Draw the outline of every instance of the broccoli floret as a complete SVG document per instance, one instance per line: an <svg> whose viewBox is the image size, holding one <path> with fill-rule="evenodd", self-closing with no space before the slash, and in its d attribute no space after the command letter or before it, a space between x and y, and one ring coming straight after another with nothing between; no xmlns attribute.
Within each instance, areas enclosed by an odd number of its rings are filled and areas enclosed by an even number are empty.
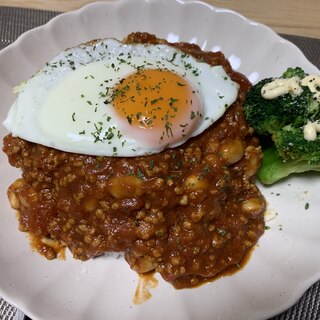
<svg viewBox="0 0 320 320"><path fill-rule="evenodd" d="M299 67L295 67L297 68L288 68L282 75L283 78L287 79L292 77L297 76L301 79L305 77L307 75L304 71L304 70Z"/></svg>
<svg viewBox="0 0 320 320"><path fill-rule="evenodd" d="M274 133L281 129L284 126L290 124L295 124L295 126L303 125L308 117L311 107L313 110L313 104L312 93L308 87L303 87L303 91L299 96L294 96L289 93L281 96L277 98L268 100L263 98L261 94L261 90L264 85L273 81L273 78L269 78L261 81L252 87L247 94L244 105L244 111L248 122L255 130L259 134L265 135Z"/></svg>
<svg viewBox="0 0 320 320"><path fill-rule="evenodd" d="M254 85L247 94L244 104L244 111L248 122L255 130L259 134L272 141L271 145L263 146L264 158L258 173L258 177L264 184L271 184L293 173L297 173L309 171L320 171L320 135L313 141L309 141L305 139L303 129L308 122L320 121L320 102L314 98L314 93L306 86L301 86L301 93L297 94L287 93L273 99L265 99L262 95L261 90L264 85L273 81L278 78L267 78ZM308 75L299 67L295 68L288 68L283 74L280 79L287 79L293 77L303 78Z"/></svg>
<svg viewBox="0 0 320 320"><path fill-rule="evenodd" d="M318 164L320 169L320 135L313 141L309 141L304 138L304 133L302 128L296 128L289 124L277 132L272 136L275 146L278 151L279 155L285 160L302 160L307 162L311 164Z"/></svg>

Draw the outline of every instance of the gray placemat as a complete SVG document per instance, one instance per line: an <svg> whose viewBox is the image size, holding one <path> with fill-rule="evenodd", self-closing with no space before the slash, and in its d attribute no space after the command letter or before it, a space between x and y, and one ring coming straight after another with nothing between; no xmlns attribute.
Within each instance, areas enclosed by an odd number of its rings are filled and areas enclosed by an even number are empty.
<svg viewBox="0 0 320 320"><path fill-rule="evenodd" d="M21 33L45 23L61 12L46 11L29 9L5 7L0 7L0 50L15 41L15 40ZM320 320L320 280L310 288L295 305L286 311L279 315L268 320ZM309 60L319 68L320 68L320 39L315 39L282 34L281 36L297 45L304 53ZM0 320L16 320L21 319L21 313L15 308L0 298Z"/></svg>

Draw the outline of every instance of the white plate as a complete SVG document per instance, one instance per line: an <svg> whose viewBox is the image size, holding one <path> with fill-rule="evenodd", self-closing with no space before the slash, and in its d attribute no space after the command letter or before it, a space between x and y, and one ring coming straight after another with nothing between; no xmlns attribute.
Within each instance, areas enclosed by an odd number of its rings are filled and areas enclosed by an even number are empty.
<svg viewBox="0 0 320 320"><path fill-rule="evenodd" d="M223 278L195 289L175 290L160 278L158 287L151 290L153 297L142 305L134 305L132 300L138 280L137 275L131 270L123 259L116 259L112 256L84 262L77 261L68 256L66 261L48 261L30 250L26 235L18 231L16 218L6 199L6 188L19 174L17 170L9 166L5 155L1 152L0 169L1 182L0 243L0 295L17 306L34 319L66 319L70 320L103 319L199 319L228 319L239 320L264 319L282 311L294 303L310 285L320 278L320 219L319 174L295 177L269 188L261 188L271 208L278 213L277 218L270 222L271 229L265 232L246 267L235 275ZM156 0L121 0L114 2L102 2L89 5L78 11L60 15L47 24L24 34L14 44L0 52L1 123L14 98L10 88L31 75L60 50L94 38L109 37L121 38L133 31L147 31L169 40L196 42L205 50L222 50L230 60L234 68L245 74L254 82L263 77L280 74L286 67L299 65L309 72L319 72L295 46L281 38L268 28L250 21L229 10L214 8L200 2ZM1 126L1 138L7 133ZM309 210L304 209L307 201L310 205Z"/></svg>

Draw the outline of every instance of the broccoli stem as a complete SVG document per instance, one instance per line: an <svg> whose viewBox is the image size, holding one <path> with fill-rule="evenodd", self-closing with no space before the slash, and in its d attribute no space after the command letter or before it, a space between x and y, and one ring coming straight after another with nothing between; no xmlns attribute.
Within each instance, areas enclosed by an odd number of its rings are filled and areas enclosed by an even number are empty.
<svg viewBox="0 0 320 320"><path fill-rule="evenodd" d="M258 171L257 175L260 181L264 184L272 184L277 181L287 177L293 173L300 173L308 171L320 171L320 164L311 164L304 160L288 160L284 161L280 156L276 148L274 146L266 148L263 152L264 156L261 166Z"/></svg>

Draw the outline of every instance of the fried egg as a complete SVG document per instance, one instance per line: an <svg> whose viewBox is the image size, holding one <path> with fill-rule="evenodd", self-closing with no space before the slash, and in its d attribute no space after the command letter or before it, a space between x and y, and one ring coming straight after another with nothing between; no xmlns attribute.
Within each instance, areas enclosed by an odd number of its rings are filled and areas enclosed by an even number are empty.
<svg viewBox="0 0 320 320"><path fill-rule="evenodd" d="M62 151L101 156L137 156L161 152L165 148L179 146L190 138L199 135L222 116L227 108L236 100L239 88L238 84L232 81L221 66L213 66L197 60L191 56L169 45L125 44L114 39L106 39L90 44L85 44L63 51L32 77L15 89L17 97L9 112L4 125L13 135L29 141L58 149Z"/></svg>

